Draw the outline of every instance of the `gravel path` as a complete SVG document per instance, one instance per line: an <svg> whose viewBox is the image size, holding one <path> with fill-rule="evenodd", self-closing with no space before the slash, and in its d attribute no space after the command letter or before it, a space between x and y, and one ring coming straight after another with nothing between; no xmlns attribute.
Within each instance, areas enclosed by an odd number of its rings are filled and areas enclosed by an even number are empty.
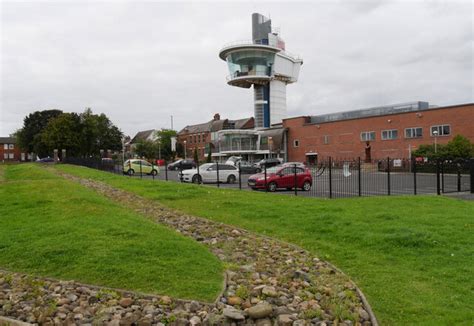
<svg viewBox="0 0 474 326"><path fill-rule="evenodd" d="M184 214L165 207L158 203L94 180L78 178L55 170L51 170L72 181L77 182L159 223L167 226L206 245L226 266L225 282L222 292L214 303L205 303L108 289L70 282L32 279L24 275L0 272L0 314L25 321L45 324L156 325L166 324L181 325L295 325L378 325L364 296L350 279L330 264L320 260L299 247L220 223ZM24 293L37 292L37 298L25 300ZM28 290L32 283L37 285L34 291Z"/></svg>

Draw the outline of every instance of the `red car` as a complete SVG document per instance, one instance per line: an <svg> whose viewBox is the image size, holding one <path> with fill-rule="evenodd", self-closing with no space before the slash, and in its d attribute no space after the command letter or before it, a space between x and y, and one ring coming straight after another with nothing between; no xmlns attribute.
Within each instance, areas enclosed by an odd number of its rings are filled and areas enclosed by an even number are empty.
<svg viewBox="0 0 474 326"><path fill-rule="evenodd" d="M290 190L294 188L295 182L295 167L296 169L296 182L297 188L300 188L305 191L310 191L312 184L312 176L309 170L301 167L275 166L277 167L267 168L267 176L266 185L269 191L273 192L280 188L282 188ZM265 189L265 176L263 172L258 174L255 174L249 177L248 182L248 186L254 190L259 189Z"/></svg>

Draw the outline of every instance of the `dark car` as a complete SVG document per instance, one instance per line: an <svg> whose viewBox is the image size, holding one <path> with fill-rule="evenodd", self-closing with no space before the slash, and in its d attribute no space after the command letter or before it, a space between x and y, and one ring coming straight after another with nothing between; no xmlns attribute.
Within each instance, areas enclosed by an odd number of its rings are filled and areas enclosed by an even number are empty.
<svg viewBox="0 0 474 326"><path fill-rule="evenodd" d="M42 163L53 163L54 161L54 159L50 157L46 157L46 158L39 159L35 162Z"/></svg>
<svg viewBox="0 0 474 326"><path fill-rule="evenodd" d="M263 159L257 163L257 165L261 170L262 172L265 167L268 169L268 168L276 166L282 164L282 160L278 158L266 158L268 159Z"/></svg>
<svg viewBox="0 0 474 326"><path fill-rule="evenodd" d="M181 159L169 164L168 164L167 168L169 169L167 170L181 170L192 169L196 168L196 164L193 160L185 159Z"/></svg>
<svg viewBox="0 0 474 326"><path fill-rule="evenodd" d="M241 161L235 166L239 167L240 165L240 170L242 174L252 174L259 173L262 171L260 167L256 164L251 163L246 161Z"/></svg>
<svg viewBox="0 0 474 326"><path fill-rule="evenodd" d="M296 170L296 187L308 192L312 186L312 176L309 170L301 167L277 166L267 169L266 182L265 181L265 174L261 173L250 176L248 180L248 186L254 190L259 189L265 189L266 186L269 191L273 192L280 188L290 190L295 187L295 168Z"/></svg>

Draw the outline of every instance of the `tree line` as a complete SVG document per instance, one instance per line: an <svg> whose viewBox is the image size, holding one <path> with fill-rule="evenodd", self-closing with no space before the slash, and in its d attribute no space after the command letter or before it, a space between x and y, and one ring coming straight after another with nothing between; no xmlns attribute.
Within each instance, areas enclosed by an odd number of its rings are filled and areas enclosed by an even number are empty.
<svg viewBox="0 0 474 326"><path fill-rule="evenodd" d="M83 157L96 157L100 155L100 150L121 150L122 146L122 139L123 135L119 128L113 124L105 114L94 114L89 107L82 113L66 113L59 110L46 110L33 112L24 118L23 127L15 133L19 146L30 153L35 153L40 157L51 156L55 148L61 150L66 149L68 156Z"/></svg>

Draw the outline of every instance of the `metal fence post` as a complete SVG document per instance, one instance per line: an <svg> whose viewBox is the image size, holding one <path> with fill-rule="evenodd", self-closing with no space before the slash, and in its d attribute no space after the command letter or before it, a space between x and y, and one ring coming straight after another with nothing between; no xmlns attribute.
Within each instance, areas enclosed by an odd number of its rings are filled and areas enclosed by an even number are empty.
<svg viewBox="0 0 474 326"><path fill-rule="evenodd" d="M294 165L294 192L296 197L297 195L297 167L296 169L297 165L295 163Z"/></svg>
<svg viewBox="0 0 474 326"><path fill-rule="evenodd" d="M439 158L436 162L436 174L437 190L437 195L439 195L441 194L440 177L440 163Z"/></svg>
<svg viewBox="0 0 474 326"><path fill-rule="evenodd" d="M242 189L241 178L241 162L238 163L238 169L239 183L239 187L240 191Z"/></svg>
<svg viewBox="0 0 474 326"><path fill-rule="evenodd" d="M267 181L267 167L265 163L264 164L264 180L265 192L268 192Z"/></svg>
<svg viewBox="0 0 474 326"><path fill-rule="evenodd" d="M332 159L333 158L329 157L329 198L332 198Z"/></svg>
<svg viewBox="0 0 474 326"><path fill-rule="evenodd" d="M474 193L474 158L471 158L470 161L470 192L473 193Z"/></svg>
<svg viewBox="0 0 474 326"><path fill-rule="evenodd" d="M416 164L416 159L414 158L412 158L412 166L413 178L414 188L414 195L417 195L417 178L416 173L417 175Z"/></svg>
<svg viewBox="0 0 474 326"><path fill-rule="evenodd" d="M361 188L361 160L359 156L358 159L358 196L360 197L362 195Z"/></svg>
<svg viewBox="0 0 474 326"><path fill-rule="evenodd" d="M219 178L219 163L218 161L216 167L217 165L217 187L220 187Z"/></svg>
<svg viewBox="0 0 474 326"><path fill-rule="evenodd" d="M131 169L131 162L129 159L129 170L126 172L129 172ZM130 177L132 177L132 174L130 173L128 173Z"/></svg>
<svg viewBox="0 0 474 326"><path fill-rule="evenodd" d="M140 178L143 178L142 165L142 160L140 160Z"/></svg>
<svg viewBox="0 0 474 326"><path fill-rule="evenodd" d="M390 175L390 159L391 158L387 157L387 194L390 195L391 193L391 187L390 180L391 182Z"/></svg>
<svg viewBox="0 0 474 326"><path fill-rule="evenodd" d="M444 173L444 162L441 162L441 188L441 192L443 193L445 192L445 188Z"/></svg>
<svg viewBox="0 0 474 326"><path fill-rule="evenodd" d="M460 192L461 192L461 165L459 162L457 165L457 191Z"/></svg>
<svg viewBox="0 0 474 326"><path fill-rule="evenodd" d="M198 180L197 179L199 185L200 184L201 184L200 180L201 180L200 172L199 159L196 163L197 172Z"/></svg>
<svg viewBox="0 0 474 326"><path fill-rule="evenodd" d="M154 165L152 160L151 166L152 164L152 169L151 173L152 175L152 179L155 180Z"/></svg>
<svg viewBox="0 0 474 326"><path fill-rule="evenodd" d="M166 160L165 160L164 164L165 172L165 180L168 181L168 168Z"/></svg>

